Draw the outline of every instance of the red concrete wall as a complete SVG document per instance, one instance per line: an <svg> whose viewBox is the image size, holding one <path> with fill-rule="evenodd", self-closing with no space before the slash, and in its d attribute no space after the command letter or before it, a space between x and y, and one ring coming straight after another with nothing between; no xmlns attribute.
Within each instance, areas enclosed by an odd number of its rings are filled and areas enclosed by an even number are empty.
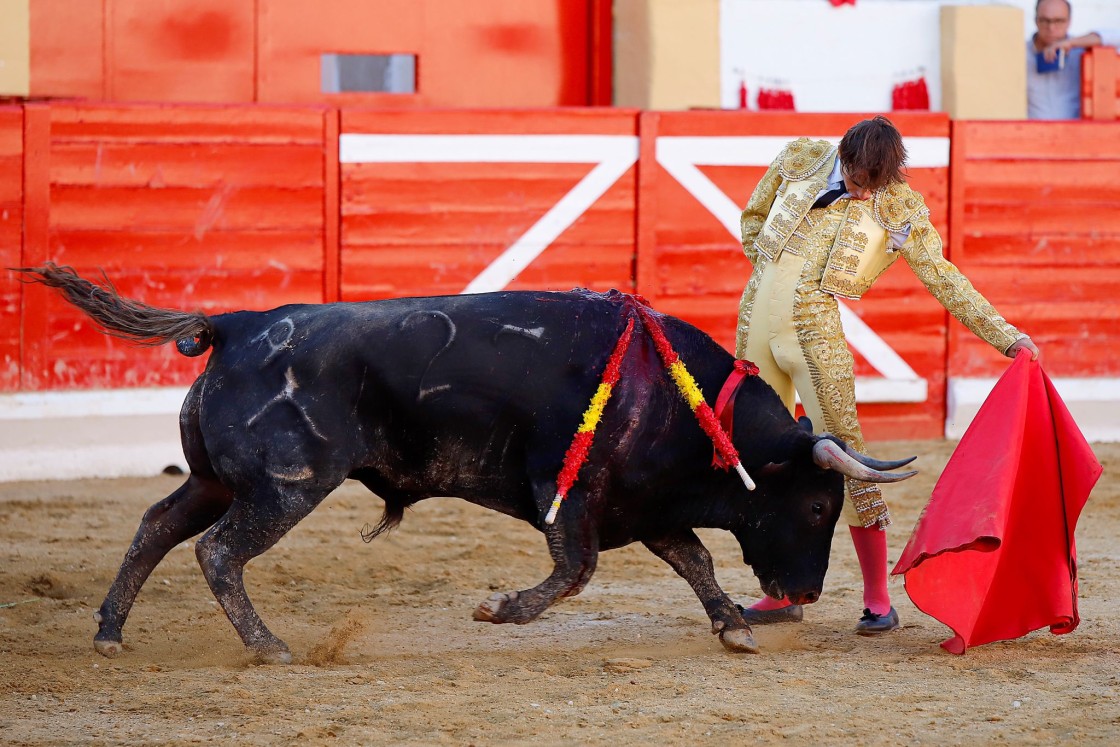
<svg viewBox="0 0 1120 747"><path fill-rule="evenodd" d="M39 0L31 4L31 95L38 97L77 97L108 101L264 103L316 103L424 107L589 105L610 103L610 0L490 0L472 5L468 13L458 0L322 0L312 3L301 0ZM319 57L323 54L416 54L418 91L415 95L364 93L322 94Z"/></svg>

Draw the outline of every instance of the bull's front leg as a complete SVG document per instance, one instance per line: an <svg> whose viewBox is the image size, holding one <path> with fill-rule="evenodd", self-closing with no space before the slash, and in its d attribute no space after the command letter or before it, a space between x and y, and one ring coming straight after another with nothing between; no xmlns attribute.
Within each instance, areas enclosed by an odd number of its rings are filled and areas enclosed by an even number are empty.
<svg viewBox="0 0 1120 747"><path fill-rule="evenodd" d="M718 633L725 648L735 652L758 653L758 649L749 626L744 620L736 605L722 589L716 580L711 555L692 530L683 531L642 542L648 549L671 566L692 587L712 622L712 633Z"/></svg>
<svg viewBox="0 0 1120 747"><path fill-rule="evenodd" d="M582 515L573 522L563 522L563 512L560 520L544 529L550 554L554 562L553 571L541 584L527 590L496 593L480 604L473 614L474 620L495 623L527 623L535 619L558 599L577 595L587 585L597 565L598 549L598 536ZM579 513L573 510L569 514Z"/></svg>

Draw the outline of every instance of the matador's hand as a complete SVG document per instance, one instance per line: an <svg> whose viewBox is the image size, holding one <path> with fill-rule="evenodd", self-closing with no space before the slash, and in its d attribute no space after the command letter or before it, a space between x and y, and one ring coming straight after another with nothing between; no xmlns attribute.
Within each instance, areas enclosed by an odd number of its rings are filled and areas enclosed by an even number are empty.
<svg viewBox="0 0 1120 747"><path fill-rule="evenodd" d="M1019 351L1024 349L1031 352L1031 361L1036 360L1040 357L1040 352L1038 348L1033 342L1030 337L1024 337L1017 340L1005 351L1005 355L1011 358L1015 358Z"/></svg>

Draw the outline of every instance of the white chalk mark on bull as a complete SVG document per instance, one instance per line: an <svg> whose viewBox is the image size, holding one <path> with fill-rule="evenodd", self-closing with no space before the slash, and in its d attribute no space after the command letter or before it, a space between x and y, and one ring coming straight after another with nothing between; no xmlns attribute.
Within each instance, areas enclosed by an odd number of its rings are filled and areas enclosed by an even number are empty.
<svg viewBox="0 0 1120 747"><path fill-rule="evenodd" d="M437 358L452 345L456 337L457 329L454 323L446 313L439 311L421 311L410 312L400 323L398 329L403 329L422 317L441 319L447 326L447 339L445 343L432 357L420 378L420 383L416 400L418 404L431 395L450 390L450 384L444 384L428 387L424 386L424 380Z"/></svg>
<svg viewBox="0 0 1120 747"><path fill-rule="evenodd" d="M502 334L513 334L532 339L539 340L543 337L544 327L538 327L530 329L507 324L504 324L495 335L495 339Z"/></svg>
<svg viewBox="0 0 1120 747"><path fill-rule="evenodd" d="M269 328L252 339L252 342L266 341L271 349L269 354L262 360L262 365L269 363L282 351L290 348L289 343L294 333L295 326L291 318L287 317L270 326Z"/></svg>
<svg viewBox="0 0 1120 747"><path fill-rule="evenodd" d="M289 367L285 373L285 385L283 390L269 401L254 415L245 424L250 427L275 405L285 402L290 403L304 420L313 434L322 441L327 441L326 437L319 431L303 407L294 398L295 391L299 388L295 378L293 370Z"/></svg>
<svg viewBox="0 0 1120 747"><path fill-rule="evenodd" d="M306 465L298 467L289 472L281 472L272 470L268 471L269 476L279 481L292 483L305 481L314 477L314 473L312 469Z"/></svg>

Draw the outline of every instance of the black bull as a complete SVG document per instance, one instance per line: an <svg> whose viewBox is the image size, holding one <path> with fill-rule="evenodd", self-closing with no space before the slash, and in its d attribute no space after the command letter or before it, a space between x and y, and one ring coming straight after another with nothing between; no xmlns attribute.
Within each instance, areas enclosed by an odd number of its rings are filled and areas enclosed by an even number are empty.
<svg viewBox="0 0 1120 747"><path fill-rule="evenodd" d="M96 649L109 657L120 652L124 621L143 583L171 547L203 531L195 552L208 584L248 649L263 661L290 662L289 648L264 625L247 596L242 573L247 562L270 548L347 478L358 480L383 499L386 512L371 536L398 524L406 507L431 496L455 496L526 521L544 533L555 568L534 588L492 595L475 610L474 619L496 623L532 621L558 599L579 593L596 569L598 552L640 541L691 584L727 649L756 652L750 629L714 577L712 558L693 530L698 527L726 529L736 537L765 594L808 604L820 595L843 498L842 473L870 480L893 482L914 473L886 473L906 462L878 462L849 451L834 436L815 436L793 419L772 390L756 376L745 379L733 406L733 442L758 487L749 493L736 472L713 468L713 445L668 374L640 319L586 460L553 525L545 522L565 456L617 340L634 313L635 299L622 294L515 292L318 305L293 305L262 312L244 311L213 316L152 308L81 279L69 269L50 265L21 271L61 292L111 334L149 345L177 341L180 351L191 356L212 349L206 368L189 390L179 418L189 475L182 487L148 509L97 616ZM651 314L704 393L717 393L733 367L733 358L707 335L677 318Z"/></svg>

